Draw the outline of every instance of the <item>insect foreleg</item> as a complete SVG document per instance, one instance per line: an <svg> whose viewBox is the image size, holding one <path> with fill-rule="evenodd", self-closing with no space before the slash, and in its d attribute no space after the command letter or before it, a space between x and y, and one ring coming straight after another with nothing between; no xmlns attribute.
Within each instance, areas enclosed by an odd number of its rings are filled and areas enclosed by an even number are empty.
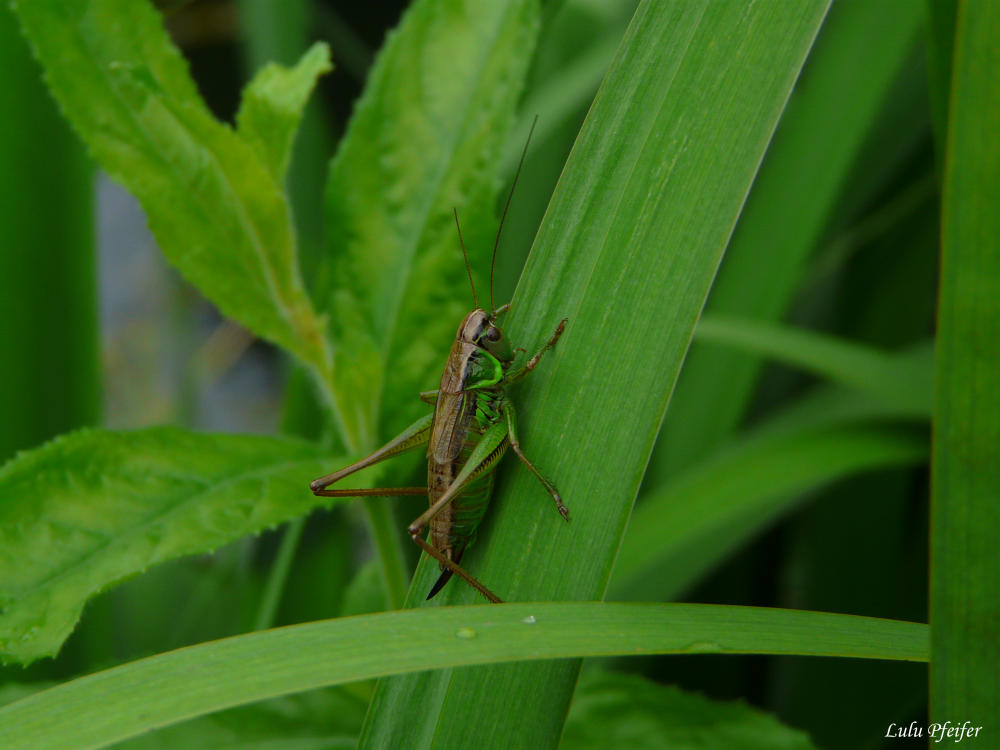
<svg viewBox="0 0 1000 750"><path fill-rule="evenodd" d="M347 496L339 493L348 491L323 491L324 488L357 471L380 462L411 449L424 445L428 442L432 426L433 414L428 414L417 421L375 452L351 465L323 477L314 480L309 484L314 494L322 496ZM418 494L414 492L397 493L398 494Z"/></svg>
<svg viewBox="0 0 1000 750"><path fill-rule="evenodd" d="M560 496L555 486L541 474L521 450L517 434L516 413L513 404L509 402L503 402L502 411L505 417L508 435L511 446L517 456L542 484L552 497L560 514L565 520L569 521L569 512L567 507L563 504Z"/></svg>
<svg viewBox="0 0 1000 750"><path fill-rule="evenodd" d="M553 334L545 345L534 355L530 358L524 366L506 376L504 380L504 384L509 384L514 383L522 379L525 375L536 367L544 353L554 346L562 334L568 319L564 318L559 324Z"/></svg>

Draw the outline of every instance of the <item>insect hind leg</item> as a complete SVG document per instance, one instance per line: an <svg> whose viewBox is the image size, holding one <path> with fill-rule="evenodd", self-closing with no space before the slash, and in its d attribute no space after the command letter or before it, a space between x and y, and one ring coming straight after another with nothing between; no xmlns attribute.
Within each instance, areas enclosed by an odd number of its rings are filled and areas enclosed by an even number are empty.
<svg viewBox="0 0 1000 750"><path fill-rule="evenodd" d="M434 558L446 568L460 577L492 603L503 603L501 599L470 574L456 562L449 559L442 553L434 548L417 533L411 533L411 539L429 555ZM428 597L429 598L441 588L435 585Z"/></svg>

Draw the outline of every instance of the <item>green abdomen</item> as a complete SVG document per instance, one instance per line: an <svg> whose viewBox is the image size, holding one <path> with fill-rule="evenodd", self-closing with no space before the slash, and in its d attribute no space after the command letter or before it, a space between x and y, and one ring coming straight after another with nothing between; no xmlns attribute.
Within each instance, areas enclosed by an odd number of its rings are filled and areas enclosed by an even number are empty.
<svg viewBox="0 0 1000 750"><path fill-rule="evenodd" d="M449 541L455 553L459 553L475 540L477 531L489 504L492 494L495 472L491 470L469 484L465 490L456 498L452 505L452 526L449 536ZM469 444L463 452L463 459L467 457L473 446Z"/></svg>
<svg viewBox="0 0 1000 750"><path fill-rule="evenodd" d="M430 543L437 549L449 555L450 559L459 560L466 547L474 541L478 527L484 516L492 494L495 468L491 466L480 476L471 481L459 495L431 521ZM454 424L454 431L448 440L461 440L461 447L453 461L439 463L429 455L428 477L429 500L432 505L441 497L459 473L482 438L482 434L501 418L497 410L497 394L490 391L467 392L462 415Z"/></svg>

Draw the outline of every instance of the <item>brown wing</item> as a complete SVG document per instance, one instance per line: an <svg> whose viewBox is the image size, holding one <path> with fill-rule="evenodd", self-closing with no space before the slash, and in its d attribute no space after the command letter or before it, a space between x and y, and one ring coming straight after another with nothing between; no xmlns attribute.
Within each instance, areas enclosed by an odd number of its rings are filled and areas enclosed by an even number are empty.
<svg viewBox="0 0 1000 750"><path fill-rule="evenodd" d="M440 465L451 463L456 460L465 444L467 430L475 408L475 395L464 391L464 386L467 378L469 358L478 350L475 346L461 341L455 341L441 380L427 453L429 459Z"/></svg>

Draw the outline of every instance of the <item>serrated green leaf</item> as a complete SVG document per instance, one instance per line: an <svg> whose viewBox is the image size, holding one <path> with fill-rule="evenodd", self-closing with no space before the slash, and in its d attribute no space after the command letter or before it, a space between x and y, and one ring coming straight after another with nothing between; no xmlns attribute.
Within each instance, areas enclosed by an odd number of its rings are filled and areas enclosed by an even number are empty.
<svg viewBox="0 0 1000 750"><path fill-rule="evenodd" d="M319 77L332 70L328 47L322 43L315 43L303 56L295 67L288 68L272 62L262 67L244 90L239 111L236 116L237 132L257 153L258 157L279 185L285 180L295 136L307 101Z"/></svg>
<svg viewBox="0 0 1000 750"><path fill-rule="evenodd" d="M563 736L559 746L560 750L605 750L609 748L627 748L637 750L810 750L816 748L805 733L782 725L776 718L744 703L715 701L674 687L657 683L638 675L588 669L582 674L574 695Z"/></svg>
<svg viewBox="0 0 1000 750"><path fill-rule="evenodd" d="M72 630L87 599L108 586L160 562L188 554L208 552L229 541L300 515L319 503L306 489L303 478L320 474L329 464L315 445L287 438L193 433L173 428L155 428L132 432L86 430L63 436L34 451L23 453L0 469L0 644L0 659L24 663L54 654Z"/></svg>
<svg viewBox="0 0 1000 750"><path fill-rule="evenodd" d="M82 677L0 708L0 745L6 750L83 750L102 747L137 734L213 711L302 690L414 671L523 660L639 654L767 653L926 661L929 647L929 628L922 624L827 613L747 607L671 604L609 604L594 602L481 605L390 612L297 625L228 638L162 654ZM511 730L523 732L525 722L509 720ZM521 704L516 715L522 718L526 707Z"/></svg>
<svg viewBox="0 0 1000 750"><path fill-rule="evenodd" d="M51 91L99 164L139 199L160 247L175 266L228 316L299 356L324 381L329 379L330 355L320 319L316 316L299 274L289 207L283 191L254 148L210 114L198 95L183 59L161 26L161 19L146 0L83 0L71 3L15 1L12 5L44 69Z"/></svg>
<svg viewBox="0 0 1000 750"><path fill-rule="evenodd" d="M496 225L493 213L505 133L509 129L539 26L537 0L492 3L425 0L413 4L380 53L339 150L332 163L326 198L327 233L331 267L317 297L329 312L336 351L336 385L348 446L370 448L410 423L427 408L416 399L418 391L436 388L456 328L473 303L451 208L457 207L473 271L478 277L479 305L489 305L488 288L483 282Z"/></svg>

